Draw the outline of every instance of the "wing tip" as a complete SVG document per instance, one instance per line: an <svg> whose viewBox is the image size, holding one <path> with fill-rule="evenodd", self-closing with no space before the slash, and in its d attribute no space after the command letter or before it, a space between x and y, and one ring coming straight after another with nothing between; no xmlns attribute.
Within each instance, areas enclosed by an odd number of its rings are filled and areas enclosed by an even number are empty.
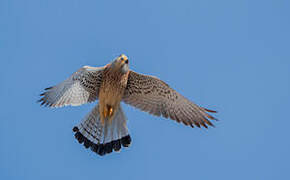
<svg viewBox="0 0 290 180"><path fill-rule="evenodd" d="M54 87L53 86L43 89L46 90L46 91L52 89Z"/></svg>
<svg viewBox="0 0 290 180"><path fill-rule="evenodd" d="M40 103L40 106L48 107L52 107L53 104L52 104L48 102L43 98L40 99L36 101L36 103Z"/></svg>
<svg viewBox="0 0 290 180"><path fill-rule="evenodd" d="M36 101L36 103L40 103L40 106L46 106L44 107L48 106L50 107L53 105L49 103L48 103L45 98L45 96L48 90L53 88L53 86L51 87L45 88L44 91L46 91L42 93L38 96L42 97L40 99Z"/></svg>
<svg viewBox="0 0 290 180"><path fill-rule="evenodd" d="M206 112L214 113L218 113L218 111L212 110L202 107L200 107L202 111L203 110L205 113L206 117L212 120L219 121L218 119L213 116L210 115Z"/></svg>
<svg viewBox="0 0 290 180"><path fill-rule="evenodd" d="M202 107L201 106L202 109L208 112L213 113L218 113L218 111L212 110Z"/></svg>

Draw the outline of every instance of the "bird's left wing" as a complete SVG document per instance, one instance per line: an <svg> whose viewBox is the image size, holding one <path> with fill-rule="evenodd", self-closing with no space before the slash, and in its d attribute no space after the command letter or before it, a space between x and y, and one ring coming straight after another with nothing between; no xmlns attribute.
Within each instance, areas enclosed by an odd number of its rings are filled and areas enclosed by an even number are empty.
<svg viewBox="0 0 290 180"><path fill-rule="evenodd" d="M70 76L69 78L57 85L52 87L46 88L44 93L41 94L42 98L38 101L42 103L40 105L45 105L51 107L60 107L68 105L77 106L86 103L90 102L95 101L98 97L99 88L101 84L104 67L96 67L84 66Z"/></svg>
<svg viewBox="0 0 290 180"><path fill-rule="evenodd" d="M214 126L208 119L217 120L206 112L216 112L199 106L193 103L187 99L171 88L164 82L157 78L152 76L143 75L130 70L128 78L127 86L124 93L123 100L124 102L151 114L158 116L162 115L163 117L172 119L178 122L182 122L186 125L194 126L194 125L198 127L202 126L207 127L207 125Z"/></svg>

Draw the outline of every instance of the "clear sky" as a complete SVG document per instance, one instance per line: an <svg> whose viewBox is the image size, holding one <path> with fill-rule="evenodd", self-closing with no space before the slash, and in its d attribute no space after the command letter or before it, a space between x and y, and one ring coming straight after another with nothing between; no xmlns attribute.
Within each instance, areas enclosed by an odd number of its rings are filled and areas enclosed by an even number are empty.
<svg viewBox="0 0 290 180"><path fill-rule="evenodd" d="M0 145L0 179L4 180L97 179L122 179L126 180L161 179L195 179L199 180L222 179L256 180L289 179L290 143L290 120L288 116L290 104L290 2L286 0L182 0L178 1L134 0L130 1L72 0L0 0L0 61L1 65L0 78L1 82ZM75 107L52 109L41 107L35 102L43 89L61 82L83 65L103 66L122 52L130 57L130 68L138 72L157 76L189 99L202 106L219 111L217 118L221 120L215 123L216 128L202 129L186 127L171 120L153 116L123 104L124 110L129 120L128 124L133 143L130 148L123 149L121 153L114 153L101 157L86 149L74 139L72 129L96 103Z"/></svg>

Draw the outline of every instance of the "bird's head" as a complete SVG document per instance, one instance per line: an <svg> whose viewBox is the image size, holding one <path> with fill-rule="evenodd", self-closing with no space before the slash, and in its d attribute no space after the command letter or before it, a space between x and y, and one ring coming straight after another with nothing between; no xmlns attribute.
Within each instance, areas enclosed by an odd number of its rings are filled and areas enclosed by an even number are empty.
<svg viewBox="0 0 290 180"><path fill-rule="evenodd" d="M119 70L123 73L127 73L129 70L129 61L127 56L123 54L121 54L121 55L114 59L114 61L112 63L112 68L115 70Z"/></svg>

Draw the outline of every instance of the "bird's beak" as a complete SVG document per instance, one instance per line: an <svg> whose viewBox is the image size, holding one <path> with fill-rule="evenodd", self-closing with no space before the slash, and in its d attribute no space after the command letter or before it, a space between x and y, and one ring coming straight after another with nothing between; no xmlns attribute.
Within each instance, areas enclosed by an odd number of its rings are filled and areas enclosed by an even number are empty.
<svg viewBox="0 0 290 180"><path fill-rule="evenodd" d="M128 57L125 55L123 54L118 57L121 59L121 63L124 64L128 64Z"/></svg>
<svg viewBox="0 0 290 180"><path fill-rule="evenodd" d="M120 62L123 64L128 64L129 61L127 57L125 58Z"/></svg>
<svg viewBox="0 0 290 180"><path fill-rule="evenodd" d="M124 64L128 64L129 60L127 59L125 60L123 60L122 63Z"/></svg>

